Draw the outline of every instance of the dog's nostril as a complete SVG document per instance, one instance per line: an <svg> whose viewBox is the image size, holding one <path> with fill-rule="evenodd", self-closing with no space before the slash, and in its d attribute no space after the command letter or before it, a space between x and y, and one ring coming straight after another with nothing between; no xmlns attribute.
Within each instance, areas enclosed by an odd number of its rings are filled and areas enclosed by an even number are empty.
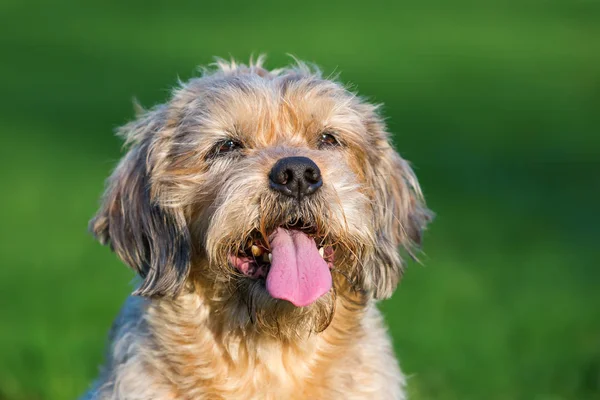
<svg viewBox="0 0 600 400"><path fill-rule="evenodd" d="M308 168L305 172L304 176L307 181L314 184L321 180L320 174L321 173L316 170L312 168Z"/></svg>
<svg viewBox="0 0 600 400"><path fill-rule="evenodd" d="M281 180L281 184L286 184L291 180L293 180L293 171L289 169L285 171L283 175L283 179Z"/></svg>
<svg viewBox="0 0 600 400"><path fill-rule="evenodd" d="M313 193L322 186L322 180L320 171L317 165L310 159L306 157L286 157L277 161L273 167L269 175L270 183L271 188L281 193L291 197L295 197L299 199L305 196Z"/></svg>

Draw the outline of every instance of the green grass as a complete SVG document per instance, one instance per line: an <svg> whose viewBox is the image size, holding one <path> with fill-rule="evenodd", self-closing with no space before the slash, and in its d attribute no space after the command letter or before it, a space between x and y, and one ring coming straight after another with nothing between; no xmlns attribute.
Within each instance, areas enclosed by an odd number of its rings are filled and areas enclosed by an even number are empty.
<svg viewBox="0 0 600 400"><path fill-rule="evenodd" d="M289 62L286 52L320 64L327 73L336 72L376 102L383 102L399 151L414 163L430 205L438 215L425 239L424 267L412 264L393 299L382 304L404 370L410 375L409 388L415 399L600 399L600 271L598 267L600 230L600 69L600 4L593 1L496 1L488 5L459 1L334 4L261 5L244 2L210 7L194 2L163 3L156 1L88 4L64 1L42 4L5 1L0 4L0 112L2 191L0 203L0 399L69 399L81 394L98 371L109 325L130 289L131 273L86 233L87 220L95 211L104 180L120 156L120 143L111 135L114 128L132 117L132 95L148 105L164 100L177 78L193 77L196 65L210 62L213 55L246 59L253 53L268 52L270 67Z"/></svg>

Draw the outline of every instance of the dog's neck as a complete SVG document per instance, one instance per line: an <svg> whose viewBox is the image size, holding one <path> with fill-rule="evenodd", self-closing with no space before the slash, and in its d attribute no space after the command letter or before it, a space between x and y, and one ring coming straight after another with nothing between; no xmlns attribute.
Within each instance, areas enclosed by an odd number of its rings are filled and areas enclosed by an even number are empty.
<svg viewBox="0 0 600 400"><path fill-rule="evenodd" d="M365 313L372 305L364 301L361 294L355 294L351 297L338 296L334 315L328 327L323 332L307 332L306 336L292 339L279 338L253 331L251 327L230 330L223 324L218 310L213 310L199 291L180 295L176 300L153 300L147 308L147 320L150 336L157 347L171 349L170 353L160 353L164 363L164 372L177 386L202 387L209 385L218 392L228 393L234 391L253 391L260 384L276 387L294 387L300 382L314 381L315 386L324 377L332 362L356 344L364 333L362 322ZM237 382L238 387L231 387L232 382Z"/></svg>

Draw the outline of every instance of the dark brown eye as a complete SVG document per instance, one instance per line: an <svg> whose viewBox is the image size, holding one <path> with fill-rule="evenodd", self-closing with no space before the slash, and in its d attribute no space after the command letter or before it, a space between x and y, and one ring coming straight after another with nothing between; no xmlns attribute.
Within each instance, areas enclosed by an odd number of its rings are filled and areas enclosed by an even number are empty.
<svg viewBox="0 0 600 400"><path fill-rule="evenodd" d="M319 140L319 148L323 148L334 147L340 146L340 144L336 138L333 134L328 132L323 132Z"/></svg>
<svg viewBox="0 0 600 400"><path fill-rule="evenodd" d="M229 153L243 148L242 144L239 142L235 140L231 139L227 139L217 144L215 153L218 155Z"/></svg>

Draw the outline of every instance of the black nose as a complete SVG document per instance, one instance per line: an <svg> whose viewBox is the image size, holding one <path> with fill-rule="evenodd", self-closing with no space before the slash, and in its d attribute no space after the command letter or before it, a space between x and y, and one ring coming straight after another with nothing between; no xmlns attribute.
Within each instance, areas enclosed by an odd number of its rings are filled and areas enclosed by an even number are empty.
<svg viewBox="0 0 600 400"><path fill-rule="evenodd" d="M287 157L278 160L272 168L269 175L271 188L285 195L299 199L312 194L322 186L322 182L321 173L317 165L310 159L306 157Z"/></svg>

